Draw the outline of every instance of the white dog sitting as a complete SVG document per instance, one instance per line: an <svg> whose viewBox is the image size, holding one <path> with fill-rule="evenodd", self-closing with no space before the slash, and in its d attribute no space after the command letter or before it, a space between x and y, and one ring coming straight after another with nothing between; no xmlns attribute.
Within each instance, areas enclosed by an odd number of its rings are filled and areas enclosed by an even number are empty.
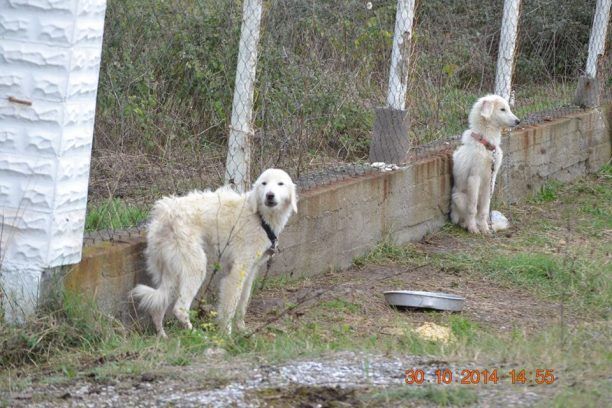
<svg viewBox="0 0 612 408"><path fill-rule="evenodd" d="M451 214L451 221L473 233L481 232L486 234L490 232L488 222L491 199L497 175L502 162L503 153L500 147L502 128L517 126L521 122L512 112L507 101L498 95L488 95L479 99L472 108L468 118L470 128L463 133L461 146L457 148L453 155L453 173L454 183L452 191Z"/></svg>
<svg viewBox="0 0 612 408"><path fill-rule="evenodd" d="M221 329L230 335L233 322L239 330L244 330L244 319L251 292L252 284L258 269L269 258L276 248L277 237L285 226L292 212L297 212L297 199L295 186L288 174L279 169L268 169L256 180L251 191L240 195L225 186L214 192L193 192L183 197L165 197L156 202L152 210L145 253L148 271L157 289L140 284L130 292L133 297L140 300L140 306L150 314L158 334L164 338L163 319L167 309L174 302L173 313L185 328L192 328L188 312L192 302L206 278L207 256L217 265L227 265L228 272L220 279L218 313L218 319Z"/></svg>

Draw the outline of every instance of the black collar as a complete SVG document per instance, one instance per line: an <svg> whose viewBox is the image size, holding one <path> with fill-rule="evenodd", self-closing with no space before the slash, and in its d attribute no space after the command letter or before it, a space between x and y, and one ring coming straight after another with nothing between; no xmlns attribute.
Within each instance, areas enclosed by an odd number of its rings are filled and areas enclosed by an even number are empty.
<svg viewBox="0 0 612 408"><path fill-rule="evenodd" d="M268 223L263 219L262 215L258 212L259 217L261 222L261 225L272 244L268 251L275 252L276 250L278 238Z"/></svg>

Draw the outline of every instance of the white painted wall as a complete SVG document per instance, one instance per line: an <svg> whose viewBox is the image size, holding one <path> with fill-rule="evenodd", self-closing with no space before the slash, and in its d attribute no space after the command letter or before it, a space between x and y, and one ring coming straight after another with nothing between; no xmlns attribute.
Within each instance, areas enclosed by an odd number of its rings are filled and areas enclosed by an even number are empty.
<svg viewBox="0 0 612 408"><path fill-rule="evenodd" d="M32 311L36 303L43 268L75 263L80 261L86 206L90 159L106 0L0 0L0 263L0 285L3 291L2 300L7 320L19 320ZM30 104L14 103L15 98Z"/></svg>

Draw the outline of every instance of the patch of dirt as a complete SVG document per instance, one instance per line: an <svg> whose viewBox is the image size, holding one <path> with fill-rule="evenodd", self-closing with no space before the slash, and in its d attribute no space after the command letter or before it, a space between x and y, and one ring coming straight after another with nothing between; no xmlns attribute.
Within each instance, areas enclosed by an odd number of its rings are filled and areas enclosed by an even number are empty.
<svg viewBox="0 0 612 408"><path fill-rule="evenodd" d="M256 397L262 401L262 405L273 408L290 408L297 407L301 408L332 407L360 407L364 406L363 402L358 399L354 388L347 388L324 386L298 386L296 387L279 387L260 389L256 391Z"/></svg>
<svg viewBox="0 0 612 408"><path fill-rule="evenodd" d="M465 307L461 313L469 319L498 332L505 332L517 328L531 333L554 323L559 319L560 312L558 304L537 297L527 290L492 280L478 273L467 272L451 266L438 268L431 265L420 266L390 265L369 265L364 267L353 267L347 270L312 277L274 289L265 289L255 294L249 307L248 324L257 327L272 319L290 304L301 304L290 312L291 317L300 321L316 321L320 324L326 324L325 316L310 313L312 306L337 299L357 305L361 312L343 314L342 324L348 324L354 329L393 335L394 323L398 317L407 321L415 327L425 322L437 321L448 312L429 312L410 308L393 309L385 301L383 292L389 290L408 290L444 292L466 297ZM457 238L444 234L428 236L415 246L425 253L451 252L467 248ZM337 324L337 320L332 312L326 323ZM304 302L309 296L315 299ZM497 240L509 239L497 236Z"/></svg>

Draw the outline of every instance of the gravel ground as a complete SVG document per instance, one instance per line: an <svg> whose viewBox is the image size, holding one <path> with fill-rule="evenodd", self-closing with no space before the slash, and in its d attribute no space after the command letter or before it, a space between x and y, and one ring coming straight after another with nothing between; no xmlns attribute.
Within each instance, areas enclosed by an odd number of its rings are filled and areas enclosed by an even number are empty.
<svg viewBox="0 0 612 408"><path fill-rule="evenodd" d="M416 368L424 369L427 383L432 383L435 377L434 371L439 368L450 368L459 378L459 371L470 366L456 366L443 361L411 356L391 357L350 352L341 352L313 360L303 360L282 364L257 364L246 361L232 361L231 366L221 357L215 357L205 364L196 364L185 367L176 367L162 373L148 373L138 376L103 382L81 380L66 384L39 384L17 394L4 395L11 407L157 407L173 406L182 407L225 407L229 406L250 407L306 406L311 407L342 406L367 406L360 397L390 387L419 387L403 383L405 369ZM469 387L478 394L477 406L483 407L504 406L531 406L540 401L556 386L542 385L528 387L510 384L509 378L501 377L499 384L459 385L454 387ZM414 401L415 406L436 406L426 400ZM501 373L511 368L497 367ZM432 387L448 387L433 383Z"/></svg>

